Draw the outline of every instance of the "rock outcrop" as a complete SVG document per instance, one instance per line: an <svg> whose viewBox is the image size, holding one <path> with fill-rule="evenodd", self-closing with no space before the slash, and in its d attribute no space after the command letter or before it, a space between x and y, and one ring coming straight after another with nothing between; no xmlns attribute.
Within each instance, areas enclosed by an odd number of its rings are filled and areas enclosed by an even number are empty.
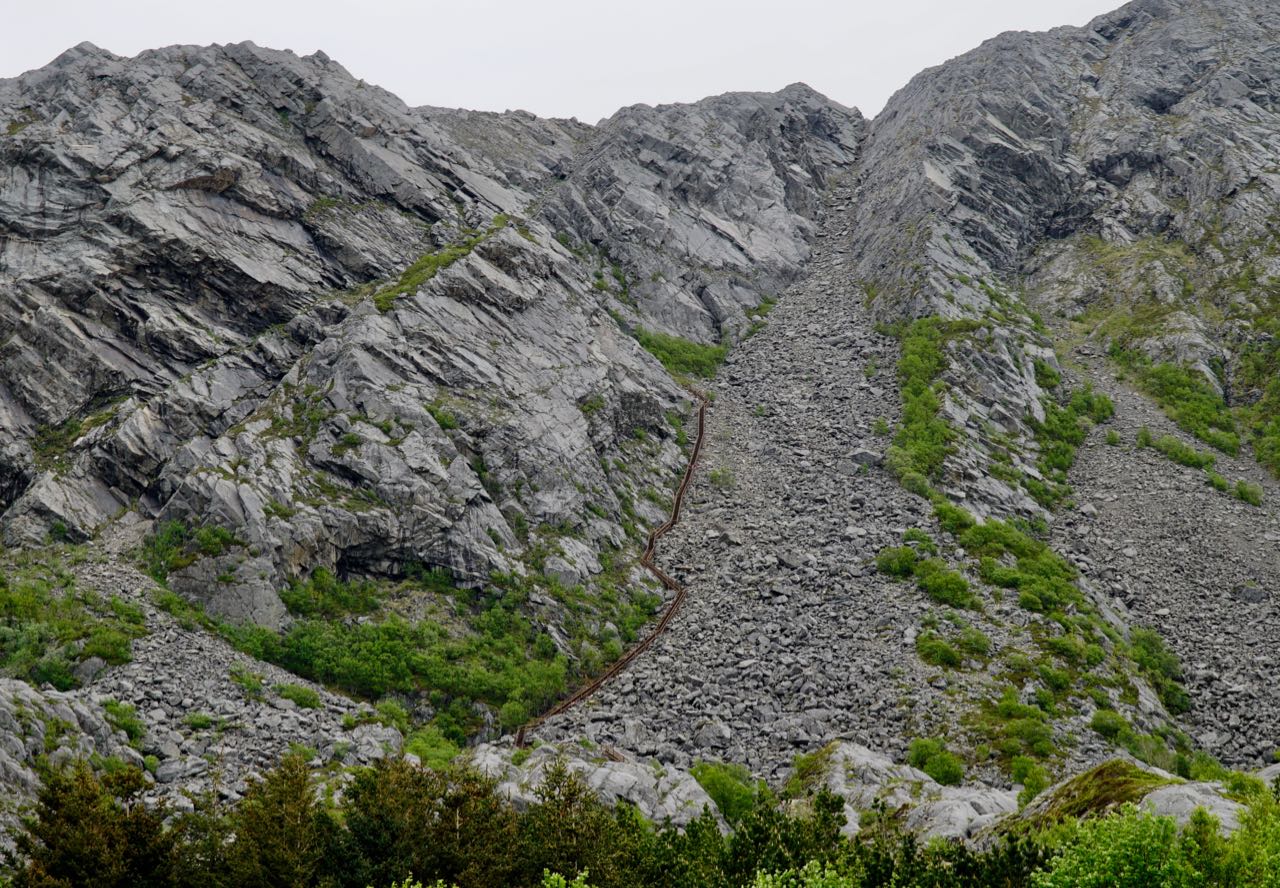
<svg viewBox="0 0 1280 888"><path fill-rule="evenodd" d="M809 217L828 178L852 162L863 125L859 116L797 85L774 96L732 94L692 106L629 109L597 129L570 122L406 107L391 95L354 79L322 54L301 58L251 45L169 48L126 60L84 43L46 68L0 84L0 119L16 121L0 147L1 315L6 344L0 375L3 528L8 544L39 544L51 533L85 540L131 508L148 518L226 527L241 545L176 577L174 585L223 616L278 626L285 616L275 592L320 565L355 574L398 576L411 564L446 568L465 581L519 568L524 526L579 526L593 552L623 540L620 500L666 478L680 460L663 419L685 396L627 332L638 324L715 342L784 279L796 276L808 252ZM373 298L408 265L420 272L395 295ZM657 449L629 448L642 429L659 436ZM660 252L643 245L662 230L667 241ZM625 481L601 466L627 465Z"/></svg>

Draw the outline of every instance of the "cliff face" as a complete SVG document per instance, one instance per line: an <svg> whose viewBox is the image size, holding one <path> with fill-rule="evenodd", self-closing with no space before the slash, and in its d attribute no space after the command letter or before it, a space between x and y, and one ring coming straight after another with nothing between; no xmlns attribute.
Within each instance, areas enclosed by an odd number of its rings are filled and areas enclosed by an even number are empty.
<svg viewBox="0 0 1280 888"><path fill-rule="evenodd" d="M990 477L991 440L982 427L993 421L1003 432L1027 433L1019 418L1038 414L1042 391L1029 371L1035 358L1049 358L1025 310L1077 315L1089 308L1130 308L1147 300L1149 288L1183 327L1143 329L1139 347L1150 354L1199 364L1211 386L1239 387L1211 372L1212 360L1232 361L1224 343L1244 331L1203 317L1228 306L1220 284L1248 270L1260 282L1276 273L1273 254L1276 192L1277 11L1263 3L1135 2L1082 28L1003 35L938 68L922 73L894 97L871 127L849 239L858 277L876 295L877 314L886 319L927 314L988 320L1015 332L1020 343L976 351L959 344L948 412L965 429L968 444L953 462L952 483L999 513L1039 514L1034 504L1014 488L1004 489ZM1149 262L1108 261L1097 253L1099 242L1129 251L1151 238L1186 246L1186 255Z"/></svg>
<svg viewBox="0 0 1280 888"><path fill-rule="evenodd" d="M600 546L622 542L620 500L664 479L679 461L663 416L682 400L681 391L626 331L638 325L714 342L802 265L819 190L854 157L862 119L798 86L774 96L732 94L689 107L629 108L597 130L573 122L409 108L320 55L304 59L247 45L159 50L128 61L83 44L44 69L0 85L0 118L13 122L3 145L2 221L4 530L10 544L42 542L52 528L77 541L137 517L226 527L244 546L196 565L174 582L218 613L274 625L284 618L276 589L321 565L348 573L396 576L414 562L481 577L519 564L525 526L579 525L585 538L578 578L589 578ZM385 296L405 267L432 253L430 282ZM642 453L634 438L645 428L657 437ZM601 466L627 463L625 480Z"/></svg>

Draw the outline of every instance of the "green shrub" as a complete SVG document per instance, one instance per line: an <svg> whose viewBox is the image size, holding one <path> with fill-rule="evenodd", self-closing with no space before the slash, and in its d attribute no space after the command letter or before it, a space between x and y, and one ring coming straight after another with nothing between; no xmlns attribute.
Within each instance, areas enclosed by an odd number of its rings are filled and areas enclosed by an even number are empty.
<svg viewBox="0 0 1280 888"><path fill-rule="evenodd" d="M749 771L740 764L699 761L690 769L690 773L716 804L722 816L731 825L740 822L756 804L757 787Z"/></svg>
<svg viewBox="0 0 1280 888"><path fill-rule="evenodd" d="M1052 389L1057 387L1061 384L1062 378L1058 370L1048 363L1040 359L1035 359L1034 364L1034 370L1036 382L1041 388L1048 389Z"/></svg>
<svg viewBox="0 0 1280 888"><path fill-rule="evenodd" d="M884 549L877 555L876 562L877 569L882 573L898 578L906 578L913 574L918 557L916 550L908 546L901 547L891 547Z"/></svg>
<svg viewBox="0 0 1280 888"><path fill-rule="evenodd" d="M1190 699L1182 685L1183 676L1182 667L1175 653L1169 650L1158 633L1150 629L1138 628L1131 631L1130 654L1143 673L1150 681L1168 710L1175 715L1184 713L1190 709Z"/></svg>
<svg viewBox="0 0 1280 888"><path fill-rule="evenodd" d="M123 703L114 699L103 700L102 706L106 720L115 729L124 732L131 744L137 744L146 733L146 726L138 716L136 708L129 704Z"/></svg>
<svg viewBox="0 0 1280 888"><path fill-rule="evenodd" d="M1101 820L1085 820L1075 825L1063 847L1054 857L1045 871L1033 875L1033 885L1037 888L1149 888L1156 886L1172 888L1204 884L1179 851L1177 828L1172 818L1158 817L1128 805L1112 816Z"/></svg>
<svg viewBox="0 0 1280 888"><path fill-rule="evenodd" d="M1263 490L1261 486L1249 483L1242 480L1238 480L1234 488L1233 493L1236 498L1254 506L1261 506L1263 501Z"/></svg>
<svg viewBox="0 0 1280 888"><path fill-rule="evenodd" d="M442 430L447 431L459 428L459 422L455 415L449 411L435 404L429 404L424 407ZM602 402L600 406L604 406Z"/></svg>
<svg viewBox="0 0 1280 888"><path fill-rule="evenodd" d="M947 751L942 741L935 739L916 738L909 743L908 762L911 766L923 771L941 785L957 785L963 780L964 770L963 763L953 754Z"/></svg>
<svg viewBox="0 0 1280 888"><path fill-rule="evenodd" d="M916 650L921 659L931 665L947 668L959 668L963 662L963 656L943 638L934 632L924 632L916 638Z"/></svg>
<svg viewBox="0 0 1280 888"><path fill-rule="evenodd" d="M957 572L941 568L922 570L923 566L932 562L923 561L916 564L917 581L919 588L932 599L937 602L959 608L979 608L980 604L971 591L968 581Z"/></svg>
<svg viewBox="0 0 1280 888"><path fill-rule="evenodd" d="M289 587L280 592L281 599L292 614L301 616L335 618L351 614L366 614L377 610L380 604L377 584L364 580L340 581L325 567L317 567L307 580L293 580Z"/></svg>
<svg viewBox="0 0 1280 888"><path fill-rule="evenodd" d="M85 659L95 656L99 657L109 664L118 665L130 662L132 658L131 641L130 636L119 630L109 626L98 626L92 629L81 651L81 657Z"/></svg>
<svg viewBox="0 0 1280 888"><path fill-rule="evenodd" d="M1106 436L1106 444L1110 446L1119 446L1123 442L1120 435L1115 429L1108 429Z"/></svg>
<svg viewBox="0 0 1280 888"><path fill-rule="evenodd" d="M794 760L792 773L787 782L784 793L787 798L800 798L814 794L829 773L832 766L832 754L835 747L833 743L807 754L798 754Z"/></svg>
<svg viewBox="0 0 1280 888"><path fill-rule="evenodd" d="M1049 787L1050 782L1048 772L1034 759L1027 756L1015 756L1011 761L1010 774L1014 782L1022 784L1024 788L1019 792L1018 799L1019 808L1024 807L1032 800Z"/></svg>
<svg viewBox="0 0 1280 888"><path fill-rule="evenodd" d="M441 729L434 725L427 725L406 737L404 752L417 756L425 766L438 769L447 767L459 754L460 749L453 741L446 737Z"/></svg>
<svg viewBox="0 0 1280 888"><path fill-rule="evenodd" d="M229 673L230 679L244 691L246 697L250 699L261 699L263 694L264 678L261 674L251 671L241 663L232 663Z"/></svg>
<svg viewBox="0 0 1280 888"><path fill-rule="evenodd" d="M276 693L282 698L294 702L299 708L310 709L320 708L322 704L320 696L315 690L296 684L280 684L275 687Z"/></svg>
<svg viewBox="0 0 1280 888"><path fill-rule="evenodd" d="M976 525L975 519L964 509L954 505L940 496L934 500L934 514L945 531L958 536Z"/></svg>
<svg viewBox="0 0 1280 888"><path fill-rule="evenodd" d="M1235 455L1239 452L1239 441L1235 419L1222 397L1201 375L1187 368L1168 363L1152 365L1149 360L1135 352L1115 351L1112 355L1134 371L1140 387L1153 397L1175 423L1207 444L1228 454Z"/></svg>
<svg viewBox="0 0 1280 888"><path fill-rule="evenodd" d="M505 221L499 215L484 232L476 234L460 242L423 255L403 271L396 282L384 286L373 294L372 301L379 311L385 313L392 310L395 300L403 296L414 294L438 273L467 256L484 240L505 226Z"/></svg>
<svg viewBox="0 0 1280 888"><path fill-rule="evenodd" d="M900 482L903 488L909 492L921 497L927 498L931 496L932 490L926 477L918 472L911 471L907 471L900 476Z"/></svg>
<svg viewBox="0 0 1280 888"><path fill-rule="evenodd" d="M934 382L947 365L943 348L946 338L942 321L934 317L914 321L902 334L902 348L898 369L903 404L902 423L887 456L886 464L900 480L915 474L926 479L936 476L951 448L953 433L946 421L939 417L940 402Z"/></svg>
<svg viewBox="0 0 1280 888"><path fill-rule="evenodd" d="M1114 414L1114 404L1106 395L1094 392L1090 385L1073 393L1064 406L1052 401L1046 401L1044 405L1045 416L1043 420L1031 422L1040 452L1038 467L1045 481L1024 477L1023 482L1028 492L1045 508L1053 508L1070 494L1070 489L1066 483L1066 474L1075 461L1077 448L1083 443L1090 425L1105 422Z"/></svg>
<svg viewBox="0 0 1280 888"><path fill-rule="evenodd" d="M904 533L904 543L915 543L916 550L928 555L936 555L938 550L935 543L928 533L920 528L909 528Z"/></svg>
<svg viewBox="0 0 1280 888"><path fill-rule="evenodd" d="M1098 709L1090 721L1090 727L1096 732L1107 739L1114 740L1124 731L1129 728L1127 720L1119 713L1113 710L1105 709Z"/></svg>
<svg viewBox="0 0 1280 888"><path fill-rule="evenodd" d="M1136 443L1138 447L1143 448L1153 446L1154 440L1152 433L1146 426L1142 426L1137 433Z"/></svg>
<svg viewBox="0 0 1280 888"><path fill-rule="evenodd" d="M1211 469L1206 469L1206 480L1208 485L1221 492L1226 492L1230 490L1230 485L1226 478Z"/></svg>
<svg viewBox="0 0 1280 888"><path fill-rule="evenodd" d="M668 372L675 376L691 376L709 379L713 377L726 356L729 348L725 345L709 346L667 334L638 327L633 332L640 345L656 357Z"/></svg>
<svg viewBox="0 0 1280 888"><path fill-rule="evenodd" d="M1185 444L1174 436L1164 435L1154 441L1152 447L1171 460L1185 466L1193 468L1210 468L1216 463L1216 458L1211 454L1199 451Z"/></svg>
<svg viewBox="0 0 1280 888"><path fill-rule="evenodd" d="M990 654L992 646L989 637L976 628L969 628L962 631L958 641L959 648L966 653L976 658L985 658Z"/></svg>

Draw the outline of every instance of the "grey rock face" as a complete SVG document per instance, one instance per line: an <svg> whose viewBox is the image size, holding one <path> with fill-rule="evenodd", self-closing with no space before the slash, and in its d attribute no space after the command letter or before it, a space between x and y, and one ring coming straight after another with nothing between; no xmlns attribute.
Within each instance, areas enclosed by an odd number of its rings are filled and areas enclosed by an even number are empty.
<svg viewBox="0 0 1280 888"><path fill-rule="evenodd" d="M560 759L571 770L579 774L607 805L623 800L635 805L644 816L654 823L668 822L679 827L685 826L708 810L719 817L717 806L692 776L686 772L663 765L653 759L616 761L588 755L581 747L544 745L530 751L529 757L520 765L512 764L512 749L484 744L472 750L470 763L482 773L499 781L498 792L520 808L536 802L536 792L552 763Z"/></svg>
<svg viewBox="0 0 1280 888"><path fill-rule="evenodd" d="M549 194L542 216L577 239L606 247L610 261L619 263L629 280L627 313L677 335L715 342L727 332L740 333L746 325L742 312L773 296L797 275L809 255L822 192L834 178L851 171L867 126L858 111L842 108L800 83L773 94L727 94L692 105L638 106L623 109L601 124L586 153L575 165L564 186Z"/></svg>
<svg viewBox="0 0 1280 888"><path fill-rule="evenodd" d="M521 546L512 523L580 525L590 551L564 578L589 582L598 548L622 541L620 500L679 464L662 416L684 400L679 388L609 315L696 338L715 339L768 293L767 283L795 275L807 254L809 218L830 173L852 162L863 126L860 117L797 85L776 95L728 95L696 105L629 109L601 128L531 117L407 108L390 94L355 80L323 54L302 58L249 45L168 48L126 60L83 43L46 68L0 84L0 118L25 124L0 142L0 292L0 326L8 342L0 367L0 470L4 535L10 544L39 544L54 525L83 540L132 507L147 517L233 529L243 547L177 575L174 586L218 615L278 626L285 616L275 592L289 579L319 566L394 577L410 562L445 567L464 579L517 568ZM355 287L394 276L413 259L484 230L501 213L524 222L496 228L464 257L382 313ZM620 264L618 292L597 286L599 266L555 243L553 225ZM658 434L662 447L625 458L636 477L625 482L603 470L639 428Z"/></svg>

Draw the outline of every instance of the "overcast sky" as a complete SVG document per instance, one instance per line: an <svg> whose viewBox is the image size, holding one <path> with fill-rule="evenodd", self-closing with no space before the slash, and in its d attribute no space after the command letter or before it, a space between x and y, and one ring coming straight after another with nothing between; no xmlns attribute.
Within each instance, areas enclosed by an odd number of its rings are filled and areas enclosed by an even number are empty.
<svg viewBox="0 0 1280 888"><path fill-rule="evenodd" d="M649 0L621 3L604 0L226 0L198 4L176 0L48 0L10 3L0 30L0 78L45 65L64 49L86 40L124 56L162 45L224 43L245 40L306 54L320 48L358 77L389 89L409 103L496 110L522 108L544 116L574 116L591 123L627 104L687 101L730 90L775 90L799 80L871 117L915 73L965 51L1003 30L1042 30L1065 24L1078 25L1121 4L1121 0L968 0Z"/></svg>

